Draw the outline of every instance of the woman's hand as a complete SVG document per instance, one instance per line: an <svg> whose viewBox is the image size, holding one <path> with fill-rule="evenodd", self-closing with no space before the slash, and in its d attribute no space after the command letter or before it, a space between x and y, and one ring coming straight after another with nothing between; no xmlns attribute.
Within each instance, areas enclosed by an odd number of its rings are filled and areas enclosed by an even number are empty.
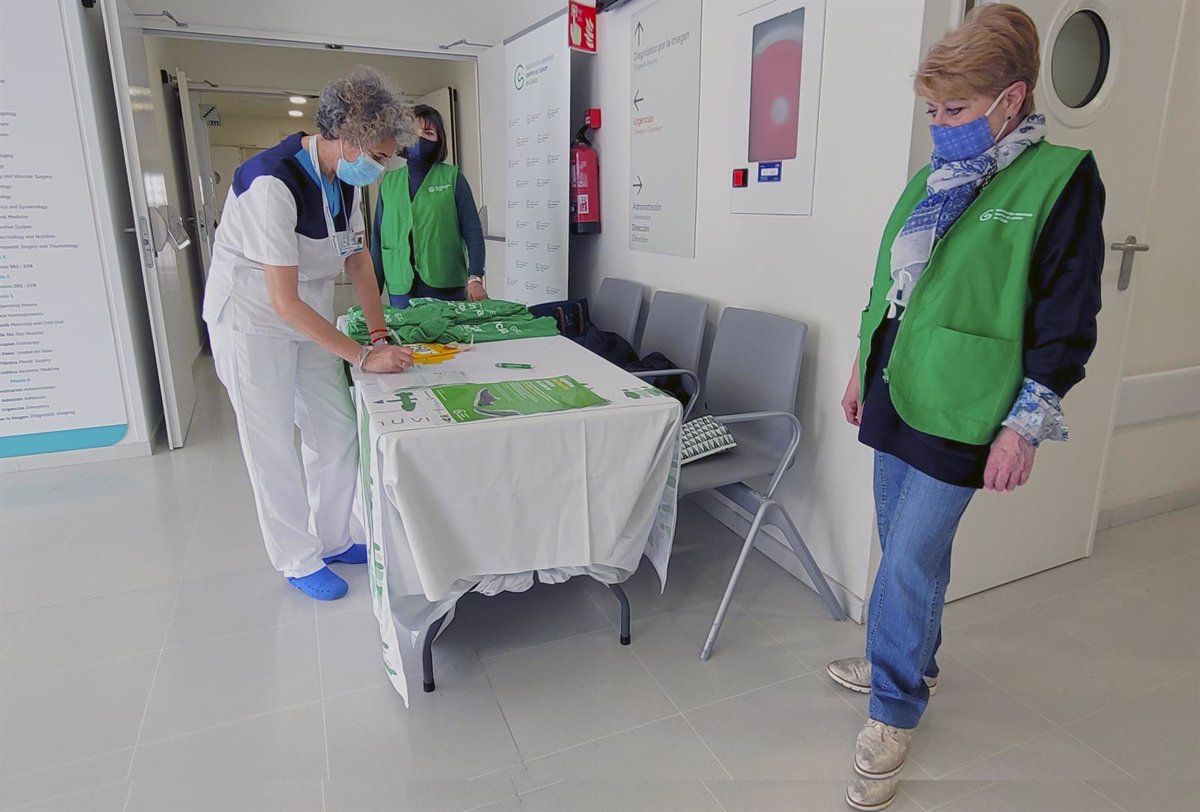
<svg viewBox="0 0 1200 812"><path fill-rule="evenodd" d="M841 402L847 422L853 426L860 426L863 410L860 387L860 382L857 359Z"/></svg>
<svg viewBox="0 0 1200 812"><path fill-rule="evenodd" d="M374 348L367 357L363 366L364 371L374 373L390 373L401 372L413 366L413 356L411 348L391 345L381 345Z"/></svg>
<svg viewBox="0 0 1200 812"><path fill-rule="evenodd" d="M488 298L487 292L484 286L481 282L472 280L468 284L466 288L466 299L471 302L476 302L484 300Z"/></svg>
<svg viewBox="0 0 1200 812"><path fill-rule="evenodd" d="M1004 427L993 442L985 470L984 479L985 490L1000 492L1010 492L1023 485L1028 481L1034 463L1036 448L1011 428Z"/></svg>

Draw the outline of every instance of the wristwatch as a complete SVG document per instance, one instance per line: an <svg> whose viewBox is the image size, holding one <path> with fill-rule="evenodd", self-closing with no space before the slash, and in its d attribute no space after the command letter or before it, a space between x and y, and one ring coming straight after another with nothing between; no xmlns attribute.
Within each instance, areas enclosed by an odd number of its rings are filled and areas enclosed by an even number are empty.
<svg viewBox="0 0 1200 812"><path fill-rule="evenodd" d="M483 277L476 275L470 275L467 280L467 284L476 283L483 285L484 283Z"/></svg>

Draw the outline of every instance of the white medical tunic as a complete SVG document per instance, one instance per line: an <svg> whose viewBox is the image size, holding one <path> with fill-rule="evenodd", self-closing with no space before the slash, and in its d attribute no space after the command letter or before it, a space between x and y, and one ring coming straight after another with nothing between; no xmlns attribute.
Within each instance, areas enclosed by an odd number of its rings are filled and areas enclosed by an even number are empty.
<svg viewBox="0 0 1200 812"><path fill-rule="evenodd" d="M324 568L323 558L343 553L361 530L352 518L359 467L356 422L341 360L290 326L272 307L263 266L297 266L299 297L325 318L333 320L334 280L346 262L331 236L362 233L358 190L338 180L325 181L314 168L298 132L237 168L215 242L205 294L204 317L209 329L215 366L236 413L239 435L268 556L276 569L289 578L302 578ZM298 458L294 442L295 426L300 428L302 447Z"/></svg>
<svg viewBox="0 0 1200 812"><path fill-rule="evenodd" d="M336 179L325 194L305 165L305 151L301 144L302 133L297 133L247 161L236 170L216 236L204 301L203 318L210 325L220 324L238 332L298 339L302 336L281 318L270 303L263 266L267 265L299 267L299 297L325 318L333 319L334 280L345 264L327 230L331 218L336 231L359 235L365 230L360 205L360 190ZM326 196L338 211L327 218Z"/></svg>

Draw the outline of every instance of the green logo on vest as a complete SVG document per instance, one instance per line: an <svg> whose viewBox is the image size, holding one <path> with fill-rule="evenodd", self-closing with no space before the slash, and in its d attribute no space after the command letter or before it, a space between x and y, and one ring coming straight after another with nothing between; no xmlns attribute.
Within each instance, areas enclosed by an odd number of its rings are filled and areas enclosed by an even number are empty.
<svg viewBox="0 0 1200 812"><path fill-rule="evenodd" d="M441 185L431 185L427 187L427 191L431 193L442 192L449 190L451 188L451 184L443 184Z"/></svg>
<svg viewBox="0 0 1200 812"><path fill-rule="evenodd" d="M1033 218L1034 214L1031 212L1015 212L1000 208L994 208L986 211L981 214L979 220L983 222L994 220L1001 223L1018 222Z"/></svg>

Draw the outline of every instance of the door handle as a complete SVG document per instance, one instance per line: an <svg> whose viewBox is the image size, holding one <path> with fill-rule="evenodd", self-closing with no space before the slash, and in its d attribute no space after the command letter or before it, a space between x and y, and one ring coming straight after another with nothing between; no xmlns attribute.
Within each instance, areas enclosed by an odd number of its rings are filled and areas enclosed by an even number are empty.
<svg viewBox="0 0 1200 812"><path fill-rule="evenodd" d="M140 240L143 253L143 258L146 270L153 270L156 252L153 242L152 231L152 227L148 218L143 215L139 215L138 219L141 226ZM136 234L136 229L133 229Z"/></svg>
<svg viewBox="0 0 1200 812"><path fill-rule="evenodd" d="M1122 257L1118 280L1118 290L1123 291L1129 288L1132 274L1134 257L1136 253L1149 251L1151 247L1147 244L1139 243L1134 235L1129 235L1124 242L1111 243L1110 250L1122 252Z"/></svg>

